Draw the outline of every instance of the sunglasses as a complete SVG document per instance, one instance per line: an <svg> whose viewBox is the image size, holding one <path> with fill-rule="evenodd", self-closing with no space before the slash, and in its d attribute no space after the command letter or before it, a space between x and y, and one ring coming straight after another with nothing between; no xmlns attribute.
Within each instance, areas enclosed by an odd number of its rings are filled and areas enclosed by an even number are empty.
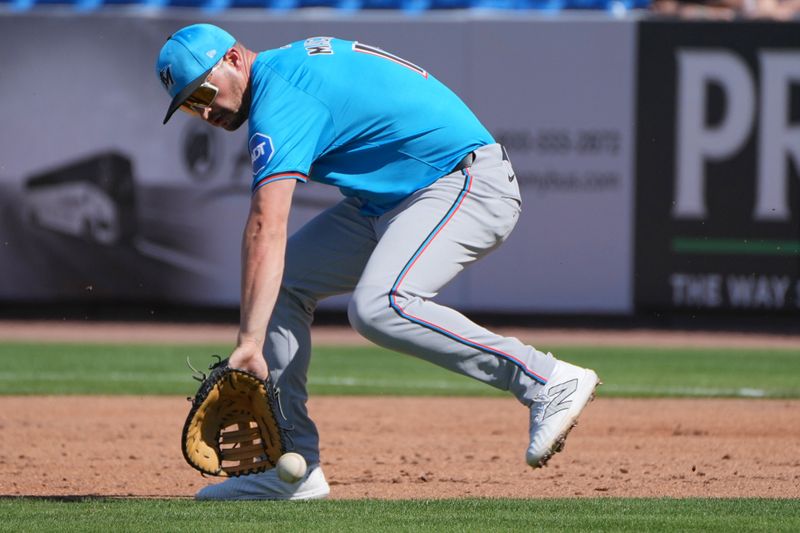
<svg viewBox="0 0 800 533"><path fill-rule="evenodd" d="M206 79L184 102L180 107L181 110L192 115L203 115L206 109L212 105L219 91L218 87L208 81L211 75L221 64L221 62L214 66Z"/></svg>

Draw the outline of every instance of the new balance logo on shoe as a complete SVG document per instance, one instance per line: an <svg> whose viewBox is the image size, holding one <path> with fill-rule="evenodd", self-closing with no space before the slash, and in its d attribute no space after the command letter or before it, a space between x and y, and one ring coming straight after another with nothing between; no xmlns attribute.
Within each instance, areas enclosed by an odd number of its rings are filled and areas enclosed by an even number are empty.
<svg viewBox="0 0 800 533"><path fill-rule="evenodd" d="M530 413L530 442L526 455L526 461L533 469L545 466L554 454L563 450L566 437L577 422L577 418L586 405L592 398L599 379L594 371L578 367L558 360L550 377L549 385L536 396L531 404Z"/></svg>
<svg viewBox="0 0 800 533"><path fill-rule="evenodd" d="M555 396L548 404L544 412L542 419L543 420L557 413L567 409L571 406L572 402L569 398L574 394L577 389L578 383L578 379L573 379L552 387L548 391L548 395Z"/></svg>

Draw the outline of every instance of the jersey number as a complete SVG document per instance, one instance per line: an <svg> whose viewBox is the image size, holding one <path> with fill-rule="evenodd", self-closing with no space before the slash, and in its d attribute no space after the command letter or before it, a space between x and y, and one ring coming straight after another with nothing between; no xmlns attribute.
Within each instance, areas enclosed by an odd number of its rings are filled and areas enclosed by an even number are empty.
<svg viewBox="0 0 800 533"><path fill-rule="evenodd" d="M354 42L352 48L356 52L364 53L387 59L416 72L426 78L428 77L428 73L420 67L404 59L383 50L379 48L363 44L364 43Z"/></svg>

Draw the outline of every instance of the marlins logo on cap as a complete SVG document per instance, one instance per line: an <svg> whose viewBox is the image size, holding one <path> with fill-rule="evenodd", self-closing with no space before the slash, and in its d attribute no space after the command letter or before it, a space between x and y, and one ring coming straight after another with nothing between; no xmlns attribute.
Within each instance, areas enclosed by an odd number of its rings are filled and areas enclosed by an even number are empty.
<svg viewBox="0 0 800 533"><path fill-rule="evenodd" d="M164 119L165 124L172 115L184 102L204 81L210 71L236 43L235 38L223 29L209 24L194 24L181 29L169 38L160 51L156 65L156 73L172 99Z"/></svg>
<svg viewBox="0 0 800 533"><path fill-rule="evenodd" d="M174 80L172 76L171 69L171 65L168 65L162 69L159 74L160 79L166 90L169 92L172 88L174 84Z"/></svg>

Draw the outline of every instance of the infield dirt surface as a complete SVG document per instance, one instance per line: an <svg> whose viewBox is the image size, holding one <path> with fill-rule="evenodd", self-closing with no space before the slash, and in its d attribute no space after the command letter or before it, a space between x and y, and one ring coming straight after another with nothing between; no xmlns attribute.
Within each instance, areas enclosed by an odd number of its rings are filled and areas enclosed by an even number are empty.
<svg viewBox="0 0 800 533"><path fill-rule="evenodd" d="M680 497L800 497L800 400L597 399L585 410L563 453L555 455L547 468L533 471L523 463L527 443L527 410L513 399L337 397L313 397L308 407L320 428L324 469L334 498L583 497L605 496ZM214 479L205 479L185 464L179 448L180 431L189 406L183 397L7 397L0 398L0 496L59 496L188 497ZM183 342L228 342L236 336L233 326L29 323L0 323L0 340ZM539 344L648 344L736 346L800 346L799 337L783 337L693 333L517 330L508 332ZM316 342L360 342L344 329L316 329Z"/></svg>

